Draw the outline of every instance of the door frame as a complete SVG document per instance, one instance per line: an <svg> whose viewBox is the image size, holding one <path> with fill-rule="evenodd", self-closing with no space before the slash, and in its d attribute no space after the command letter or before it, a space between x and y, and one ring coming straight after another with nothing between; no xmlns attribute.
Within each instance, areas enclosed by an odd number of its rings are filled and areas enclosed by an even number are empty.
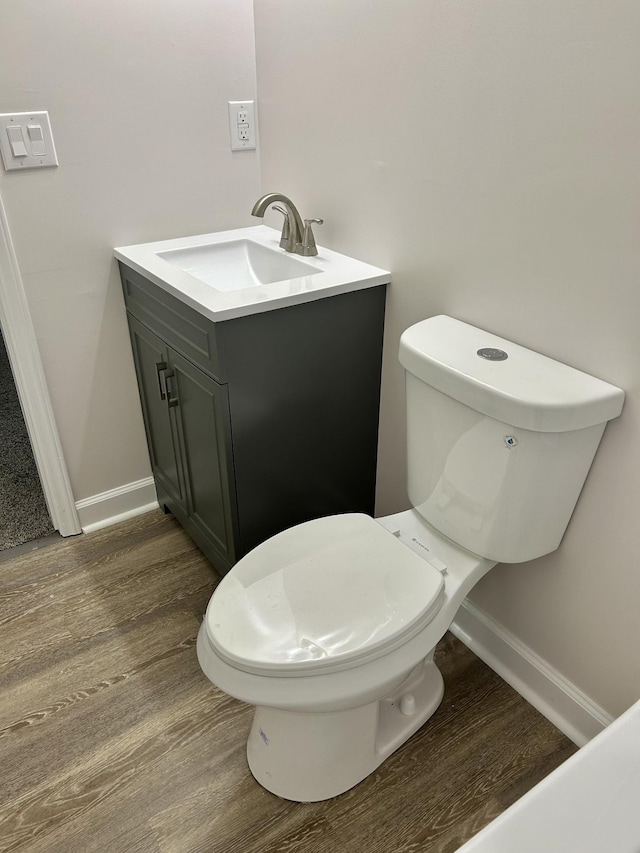
<svg viewBox="0 0 640 853"><path fill-rule="evenodd" d="M20 402L48 510L54 527L64 537L82 532L64 459L32 321L4 206L0 196L0 323Z"/></svg>

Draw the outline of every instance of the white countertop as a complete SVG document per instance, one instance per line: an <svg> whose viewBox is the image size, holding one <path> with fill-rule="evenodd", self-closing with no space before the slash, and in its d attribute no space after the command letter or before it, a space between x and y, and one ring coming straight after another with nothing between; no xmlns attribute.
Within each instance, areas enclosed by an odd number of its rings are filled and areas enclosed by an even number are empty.
<svg viewBox="0 0 640 853"><path fill-rule="evenodd" d="M221 321L272 310L388 283L392 280L389 272L319 246L317 257L302 257L291 255L318 270L313 274L227 292L217 290L158 256L159 252L197 247L238 240L250 240L277 252L287 254L279 246L280 232L263 225L163 241L116 248L115 257L212 321Z"/></svg>

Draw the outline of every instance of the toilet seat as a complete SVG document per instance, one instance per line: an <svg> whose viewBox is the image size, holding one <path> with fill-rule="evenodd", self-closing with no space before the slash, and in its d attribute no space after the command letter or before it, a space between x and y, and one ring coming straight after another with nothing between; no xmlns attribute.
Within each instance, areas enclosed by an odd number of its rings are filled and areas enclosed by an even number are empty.
<svg viewBox="0 0 640 853"><path fill-rule="evenodd" d="M207 637L218 655L233 667L249 673L278 677L322 674L356 666L387 654L415 636L431 621L440 608L444 595L444 582L440 572L367 515L352 513L314 520L282 532L251 551L222 579L210 602L204 621Z"/></svg>

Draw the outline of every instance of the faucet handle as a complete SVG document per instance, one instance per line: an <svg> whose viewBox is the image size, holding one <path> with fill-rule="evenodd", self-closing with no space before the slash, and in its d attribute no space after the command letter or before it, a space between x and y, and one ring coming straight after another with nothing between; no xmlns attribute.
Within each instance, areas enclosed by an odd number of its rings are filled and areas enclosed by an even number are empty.
<svg viewBox="0 0 640 853"><path fill-rule="evenodd" d="M318 253L312 229L312 224L324 224L324 219L305 219L302 243L298 244L296 248L297 253L304 256L316 256Z"/></svg>
<svg viewBox="0 0 640 853"><path fill-rule="evenodd" d="M275 204L271 207L284 215L284 221L279 246L285 249L290 239L290 231L288 214L285 208Z"/></svg>

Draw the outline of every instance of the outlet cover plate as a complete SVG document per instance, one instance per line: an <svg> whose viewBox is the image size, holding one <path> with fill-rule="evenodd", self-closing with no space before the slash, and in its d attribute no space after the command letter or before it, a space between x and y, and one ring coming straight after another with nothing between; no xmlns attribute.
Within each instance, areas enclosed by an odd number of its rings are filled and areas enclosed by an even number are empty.
<svg viewBox="0 0 640 853"><path fill-rule="evenodd" d="M246 100L242 101L228 101L229 113L229 122L231 150L252 150L256 149L256 132L254 102L253 100Z"/></svg>

